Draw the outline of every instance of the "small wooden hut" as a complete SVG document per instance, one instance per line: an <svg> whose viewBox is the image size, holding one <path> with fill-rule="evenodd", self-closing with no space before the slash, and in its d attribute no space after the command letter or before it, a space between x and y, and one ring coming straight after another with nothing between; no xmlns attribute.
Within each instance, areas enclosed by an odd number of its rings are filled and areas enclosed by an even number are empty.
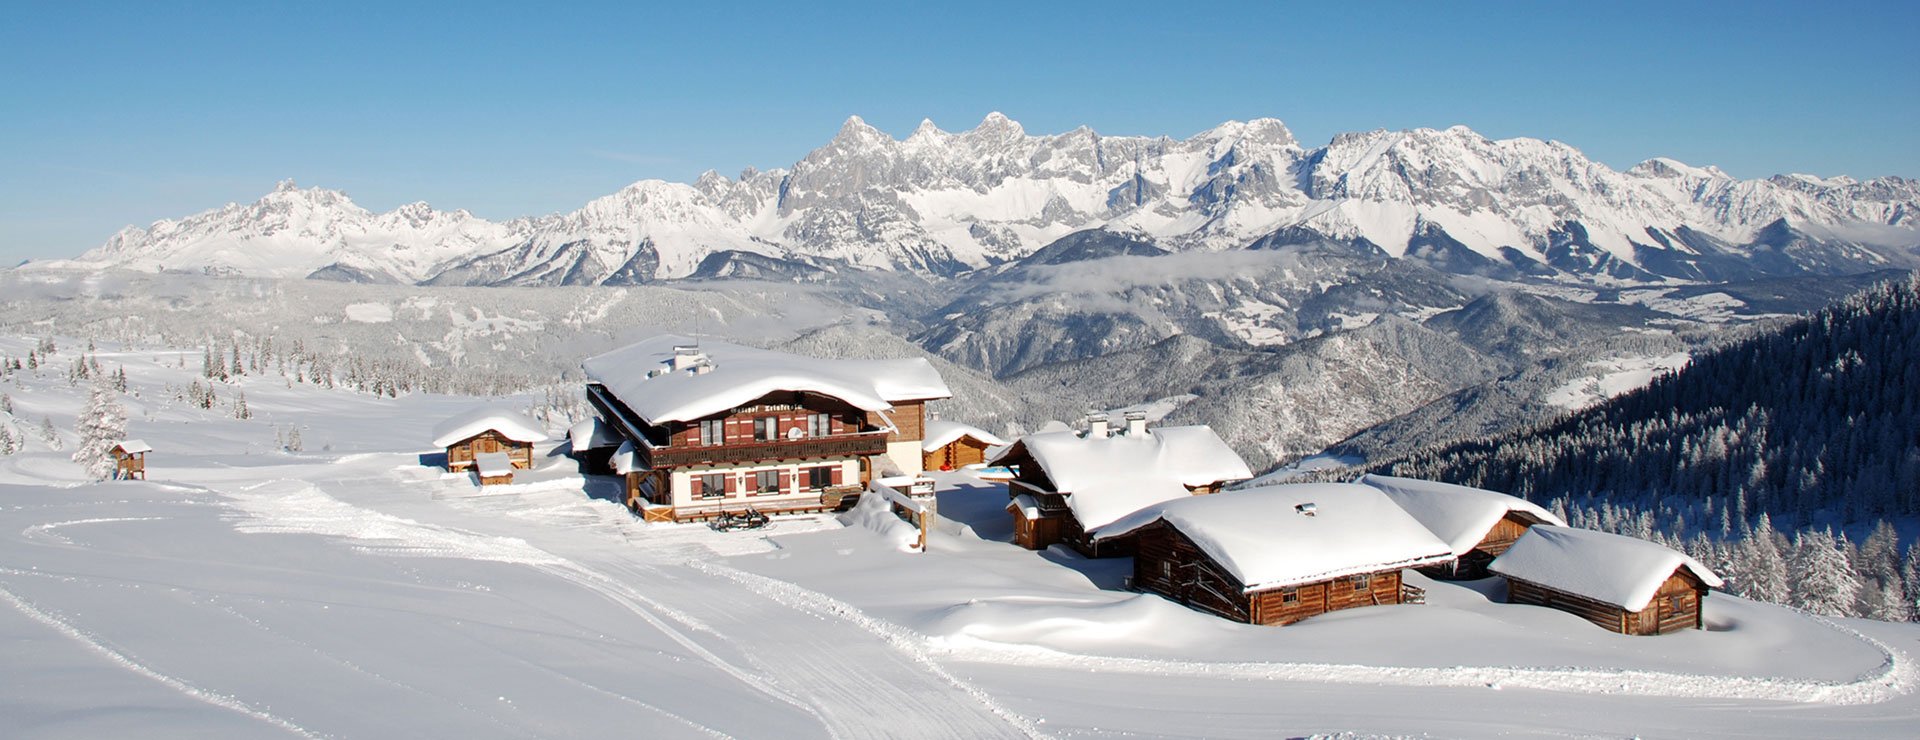
<svg viewBox="0 0 1920 740"><path fill-rule="evenodd" d="M491 407L479 407L449 419L435 427L433 445L446 448L446 464L449 471L457 472L473 468L479 455L491 453L504 453L514 468L532 468L534 443L546 441L549 437L538 423L517 412Z"/></svg>
<svg viewBox="0 0 1920 740"><path fill-rule="evenodd" d="M135 439L115 443L108 452L115 459L114 479L145 479L145 455L153 449L143 441Z"/></svg>
<svg viewBox="0 0 1920 740"><path fill-rule="evenodd" d="M481 452L475 456L474 469L481 485L510 484L513 479L515 465L506 452Z"/></svg>
<svg viewBox="0 0 1920 740"><path fill-rule="evenodd" d="M1463 580L1489 577L1486 565L1504 552L1530 527L1539 524L1566 525L1559 517L1537 505L1514 496L1487 490L1438 482L1368 474L1356 482L1382 490L1385 495L1452 548L1455 559L1449 562L1422 567L1420 573L1440 580Z"/></svg>
<svg viewBox="0 0 1920 740"><path fill-rule="evenodd" d="M1550 525L1535 525L1488 567L1509 582L1508 603L1543 606L1569 612L1608 630L1630 635L1654 635L1703 627L1703 603L1710 590L1724 585L1719 577L1695 559L1658 544L1614 534Z"/></svg>
<svg viewBox="0 0 1920 740"><path fill-rule="evenodd" d="M934 419L925 423L925 438L922 442L923 460L923 470L956 470L968 465L985 463L987 449L1008 444L1004 439L976 427L957 422Z"/></svg>
<svg viewBox="0 0 1920 740"><path fill-rule="evenodd" d="M1265 625L1284 625L1339 609L1424 601L1424 592L1403 582L1401 569L1442 562L1452 557L1448 547L1374 488L1342 482L1273 486L1172 500L1142 509L1101 530L1100 539L1130 537L1134 546L1133 588L1159 594L1186 606L1236 621Z"/></svg>

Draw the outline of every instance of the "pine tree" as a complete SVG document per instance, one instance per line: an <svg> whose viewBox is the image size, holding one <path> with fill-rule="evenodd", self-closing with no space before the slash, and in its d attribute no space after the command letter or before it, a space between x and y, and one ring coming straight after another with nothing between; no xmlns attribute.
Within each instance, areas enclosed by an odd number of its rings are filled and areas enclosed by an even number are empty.
<svg viewBox="0 0 1920 740"><path fill-rule="evenodd" d="M245 396L243 391L238 391L236 397L234 409L235 419L250 419L252 415L248 408Z"/></svg>
<svg viewBox="0 0 1920 740"><path fill-rule="evenodd" d="M1920 621L1920 542L1908 546L1903 563L1902 580L1905 591L1904 603L1909 610L1909 621Z"/></svg>
<svg viewBox="0 0 1920 740"><path fill-rule="evenodd" d="M94 478L104 479L114 475L114 462L107 449L114 443L125 439L127 416L125 410L114 397L115 393L109 384L97 381L93 386L87 403L75 426L82 440L72 455L73 461L81 463Z"/></svg>
<svg viewBox="0 0 1920 740"><path fill-rule="evenodd" d="M0 455L11 455L20 450L21 442L14 437L8 425L4 424L0 424Z"/></svg>
<svg viewBox="0 0 1920 740"><path fill-rule="evenodd" d="M1824 529L1806 530L1796 535L1791 566L1797 579L1793 582L1792 597L1793 605L1819 615L1844 617L1852 615L1860 585L1845 554L1830 530Z"/></svg>
<svg viewBox="0 0 1920 740"><path fill-rule="evenodd" d="M299 452L304 449L302 437L298 426L296 425L291 427L285 443L285 448L291 452Z"/></svg>
<svg viewBox="0 0 1920 740"><path fill-rule="evenodd" d="M12 414L14 410L10 395L0 393L0 412Z"/></svg>
<svg viewBox="0 0 1920 740"><path fill-rule="evenodd" d="M51 449L58 450L62 449L63 445L60 439L56 428L50 416L43 415L40 425L39 433L43 440Z"/></svg>
<svg viewBox="0 0 1920 740"><path fill-rule="evenodd" d="M1783 604L1788 603L1790 597L1785 560L1777 545L1776 535L1768 515L1762 514L1749 536L1738 544L1735 551L1736 575L1740 595L1753 600Z"/></svg>

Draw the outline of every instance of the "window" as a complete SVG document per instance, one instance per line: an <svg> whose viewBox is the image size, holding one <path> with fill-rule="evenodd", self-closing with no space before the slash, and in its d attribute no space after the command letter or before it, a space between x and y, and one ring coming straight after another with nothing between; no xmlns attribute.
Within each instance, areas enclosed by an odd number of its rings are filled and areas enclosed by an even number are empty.
<svg viewBox="0 0 1920 740"><path fill-rule="evenodd" d="M755 473L755 492L763 494L779 492L779 470L764 470Z"/></svg>
<svg viewBox="0 0 1920 740"><path fill-rule="evenodd" d="M808 436L815 437L823 437L831 435L830 415L823 413L814 413L807 416L808 426Z"/></svg>
<svg viewBox="0 0 1920 740"><path fill-rule="evenodd" d="M807 487L812 490L823 490L831 485L832 467L815 467L807 470Z"/></svg>
<svg viewBox="0 0 1920 740"><path fill-rule="evenodd" d="M1370 588L1370 574L1355 575L1352 579L1352 585L1355 590L1366 590Z"/></svg>
<svg viewBox="0 0 1920 740"><path fill-rule="evenodd" d="M1160 563L1161 578L1166 581L1171 581L1173 577L1172 563L1163 559Z"/></svg>
<svg viewBox="0 0 1920 740"><path fill-rule="evenodd" d="M703 474L696 477L700 484L699 494L701 498L723 498L726 488L726 475L719 473Z"/></svg>
<svg viewBox="0 0 1920 740"><path fill-rule="evenodd" d="M1281 590L1281 602L1284 604L1293 604L1298 603L1299 599L1298 593L1296 587L1286 587Z"/></svg>
<svg viewBox="0 0 1920 740"><path fill-rule="evenodd" d="M699 428L699 443L704 446L715 446L724 444L724 420L720 419L701 420Z"/></svg>
<svg viewBox="0 0 1920 740"><path fill-rule="evenodd" d="M754 440L759 441L772 441L778 439L778 419L774 417L761 417L754 419Z"/></svg>

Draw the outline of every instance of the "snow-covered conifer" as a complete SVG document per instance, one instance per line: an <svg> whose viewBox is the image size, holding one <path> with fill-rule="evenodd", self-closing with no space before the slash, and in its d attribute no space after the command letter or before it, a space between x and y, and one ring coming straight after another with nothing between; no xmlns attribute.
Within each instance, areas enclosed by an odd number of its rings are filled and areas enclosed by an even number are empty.
<svg viewBox="0 0 1920 740"><path fill-rule="evenodd" d="M1741 541L1736 549L1735 562L1740 595L1753 600L1784 604L1790 599L1785 560L1777 546L1775 532L1767 515L1762 514L1747 539Z"/></svg>
<svg viewBox="0 0 1920 740"><path fill-rule="evenodd" d="M1795 576L1792 591L1792 604L1813 613L1828 616L1852 616L1860 585L1842 548L1829 529L1804 530L1795 537L1791 566Z"/></svg>
<svg viewBox="0 0 1920 740"><path fill-rule="evenodd" d="M236 419L249 419L252 415L248 407L245 396L244 391L238 391L236 397L234 408L234 414Z"/></svg>
<svg viewBox="0 0 1920 740"><path fill-rule="evenodd" d="M127 416L125 410L114 397L116 392L106 382L96 382L92 387L89 398L76 423L76 429L80 437L80 443L72 455L73 460L81 464L94 477L102 479L110 477L113 472L113 460L108 451L111 444L125 439Z"/></svg>
<svg viewBox="0 0 1920 740"><path fill-rule="evenodd" d="M50 416L43 415L39 428L39 434L51 449L58 450L63 447L56 428Z"/></svg>

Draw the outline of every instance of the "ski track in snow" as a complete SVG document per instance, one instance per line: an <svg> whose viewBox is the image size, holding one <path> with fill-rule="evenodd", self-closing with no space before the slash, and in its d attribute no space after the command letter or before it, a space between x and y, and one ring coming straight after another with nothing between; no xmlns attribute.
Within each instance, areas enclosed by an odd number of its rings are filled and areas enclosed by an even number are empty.
<svg viewBox="0 0 1920 740"><path fill-rule="evenodd" d="M182 679L155 670L112 648L97 638L49 612L43 610L0 586L0 598L31 619L56 631L116 664L138 675L151 679L192 699L248 716L306 738L323 738L285 719L254 707L232 696L211 691L194 685Z"/></svg>
<svg viewBox="0 0 1920 740"><path fill-rule="evenodd" d="M479 559L524 565L594 593L620 606L709 664L757 692L811 714L835 738L897 737L901 732L899 708L915 707L915 736L970 738L1008 736L1044 737L1033 726L994 704L984 692L959 681L918 651L900 649L912 644L875 628L856 609L820 611L795 607L795 600L773 596L743 573L730 579L738 589L717 589L711 579L675 579L669 568L687 568L706 575L727 575L709 568L689 546L652 554L657 563L617 562L603 565L615 575L538 548L522 540L461 531L392 516L338 500L307 480L283 479L249 486L227 495L244 516L234 527L242 532L319 534L347 539L356 550L385 555ZM763 615L767 607L790 608L845 624L879 638L882 645L868 646L826 629L817 621L797 625L791 618L746 618ZM685 630L707 634L736 646L758 670L741 666L713 652ZM688 597L671 606L647 593L671 588L677 580ZM904 652L911 662L887 661L889 652ZM732 631L713 626L720 620L735 620ZM471 503L499 503L484 497Z"/></svg>
<svg viewBox="0 0 1920 740"><path fill-rule="evenodd" d="M945 656L961 661L1034 666L1086 672L1109 672L1148 675L1416 687L1483 687L1495 690L1514 688L1568 693L1710 699L1738 699L1838 705L1876 704L1913 692L1920 671L1903 652L1877 639L1824 618L1802 612L1805 617L1870 645L1884 655L1881 667L1847 683L1778 678L1705 675L1636 670L1599 670L1570 667L1556 669L1484 666L1400 667L1348 664L1265 662L1226 663L1081 655L1041 647L1015 645L968 638L939 639Z"/></svg>

